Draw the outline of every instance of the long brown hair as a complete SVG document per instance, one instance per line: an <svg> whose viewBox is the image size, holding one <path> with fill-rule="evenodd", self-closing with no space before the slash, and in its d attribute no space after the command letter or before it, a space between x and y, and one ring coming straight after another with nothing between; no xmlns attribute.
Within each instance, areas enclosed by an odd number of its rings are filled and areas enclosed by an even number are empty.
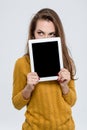
<svg viewBox="0 0 87 130"><path fill-rule="evenodd" d="M48 8L44 8L44 9L39 10L34 16L31 21L29 28L28 36L28 40L31 39L35 38L34 37L34 32L36 28L37 21L41 19L45 20L49 20L49 21L53 22L53 23L55 27L55 31L56 37L60 37L61 39L62 46L63 60L64 68L68 69L71 75L71 78L72 80L76 72L75 65L73 60L70 54L67 46L66 43L64 31L62 23L57 13L53 10ZM28 46L28 42L27 45L27 54L29 54Z"/></svg>

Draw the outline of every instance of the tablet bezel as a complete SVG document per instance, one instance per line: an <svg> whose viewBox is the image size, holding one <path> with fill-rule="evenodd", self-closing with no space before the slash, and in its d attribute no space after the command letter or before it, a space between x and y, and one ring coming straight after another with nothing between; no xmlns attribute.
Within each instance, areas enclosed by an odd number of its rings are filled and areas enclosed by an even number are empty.
<svg viewBox="0 0 87 130"><path fill-rule="evenodd" d="M63 68L63 63L62 52L61 41L60 37L52 37L54 38L50 38L36 39L32 39L28 40L29 54L30 60L31 72L35 72L34 60L33 55L32 45L35 43L35 44L38 43L36 44L41 43L39 44L43 43L46 44L48 42L57 41L58 46L58 50L59 54L57 55L59 55L60 65L60 69ZM54 76L44 77L40 77L40 80L38 81L46 81L57 80L58 78L58 76L56 75Z"/></svg>

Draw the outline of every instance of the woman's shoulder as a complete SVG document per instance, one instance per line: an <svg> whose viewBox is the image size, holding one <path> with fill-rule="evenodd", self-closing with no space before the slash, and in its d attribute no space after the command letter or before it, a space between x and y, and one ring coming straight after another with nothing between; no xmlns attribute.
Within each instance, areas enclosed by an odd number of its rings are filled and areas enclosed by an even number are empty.
<svg viewBox="0 0 87 130"><path fill-rule="evenodd" d="M21 63L27 63L28 62L29 64L29 56L28 55L24 55L20 57L15 61L20 64Z"/></svg>
<svg viewBox="0 0 87 130"><path fill-rule="evenodd" d="M17 71L15 72L19 71L26 75L30 70L30 65L29 56L27 55L25 55L20 57L16 60L14 68L14 72Z"/></svg>
<svg viewBox="0 0 87 130"><path fill-rule="evenodd" d="M24 55L18 58L16 61L15 65L18 66L25 66L30 64L29 56L27 54L25 55Z"/></svg>

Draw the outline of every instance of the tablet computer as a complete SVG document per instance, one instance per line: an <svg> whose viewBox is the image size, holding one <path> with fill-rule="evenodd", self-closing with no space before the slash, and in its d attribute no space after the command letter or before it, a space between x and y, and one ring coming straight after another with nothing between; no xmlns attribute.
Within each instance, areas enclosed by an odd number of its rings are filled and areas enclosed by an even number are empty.
<svg viewBox="0 0 87 130"><path fill-rule="evenodd" d="M61 44L61 40L60 37L56 37L54 38L35 39L32 39L28 41L29 49L30 64L31 66L31 72L37 72L38 76L40 77L40 81L45 81L56 80L58 79L58 75L57 75L61 68L63 68L62 52Z"/></svg>

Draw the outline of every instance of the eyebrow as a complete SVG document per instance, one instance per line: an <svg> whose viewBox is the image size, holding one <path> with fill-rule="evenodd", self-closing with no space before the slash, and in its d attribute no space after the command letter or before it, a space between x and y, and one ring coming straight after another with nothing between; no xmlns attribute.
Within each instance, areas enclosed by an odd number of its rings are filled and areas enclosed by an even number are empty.
<svg viewBox="0 0 87 130"><path fill-rule="evenodd" d="M44 33L43 31L39 29L40 30L36 30L41 32Z"/></svg>
<svg viewBox="0 0 87 130"><path fill-rule="evenodd" d="M51 32L48 34L52 35L50 34L55 34L55 32Z"/></svg>
<svg viewBox="0 0 87 130"><path fill-rule="evenodd" d="M39 30L36 31L41 31L42 33L46 33L45 32L39 29ZM50 34L55 34L55 32L51 32L48 34L52 35Z"/></svg>

